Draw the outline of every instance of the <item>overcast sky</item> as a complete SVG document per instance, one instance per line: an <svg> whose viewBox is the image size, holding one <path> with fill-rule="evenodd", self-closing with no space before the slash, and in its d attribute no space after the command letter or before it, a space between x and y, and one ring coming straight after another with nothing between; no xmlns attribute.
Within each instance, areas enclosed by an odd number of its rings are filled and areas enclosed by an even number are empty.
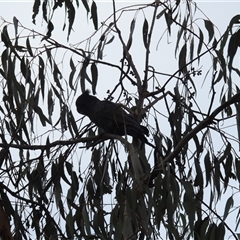
<svg viewBox="0 0 240 240"><path fill-rule="evenodd" d="M240 14L240 1L196 1L199 8L203 11L218 28L221 33L225 30L231 18L235 15ZM37 18L37 26L32 24L32 9L33 1L0 1L0 16L8 21L12 21L14 15L24 26L44 32L45 30L45 22L43 25L42 23L40 14ZM87 21L86 19L85 10L82 17L78 16L74 25L75 33L72 33L70 39L71 42L75 43L82 40L91 34L94 31L91 20ZM111 1L95 1L99 3L98 4L99 22L104 20L112 11L112 6ZM56 40L62 42L66 42L66 31L64 34L60 31L64 22L63 15L59 14L57 17L57 21L60 26L56 26L56 30L53 35ZM121 7L131 3L130 1L117 1L117 7ZM84 27L85 31L80 33L77 30L77 28L79 23L79 28ZM132 3L144 3L144 1L132 1ZM127 20L125 21L128 23L127 27L129 30L129 21ZM106 77L99 76L100 79ZM100 95L100 97L104 97L104 94ZM158 61L164 61L164 58ZM110 73L106 73L107 76ZM53 23L56 24L56 21ZM2 52L1 48L0 52Z"/></svg>

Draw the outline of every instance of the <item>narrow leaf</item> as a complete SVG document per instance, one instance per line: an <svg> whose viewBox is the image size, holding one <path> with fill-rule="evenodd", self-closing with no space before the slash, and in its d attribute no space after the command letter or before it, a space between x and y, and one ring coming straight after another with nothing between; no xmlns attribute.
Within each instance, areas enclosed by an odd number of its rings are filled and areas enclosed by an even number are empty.
<svg viewBox="0 0 240 240"><path fill-rule="evenodd" d="M194 38L192 38L190 45L190 61L194 60L193 59L194 45Z"/></svg>
<svg viewBox="0 0 240 240"><path fill-rule="evenodd" d="M208 32L209 40L208 42L210 42L212 39L214 35L214 30L213 23L212 22L208 20L204 20L204 23L206 28Z"/></svg>
<svg viewBox="0 0 240 240"><path fill-rule="evenodd" d="M74 90L73 82L73 78L76 71L76 67L74 65L72 58L70 58L70 63L71 71L69 77L69 84L70 88Z"/></svg>
<svg viewBox="0 0 240 240"><path fill-rule="evenodd" d="M44 67L44 63L43 59L39 56L39 68L38 66L39 73L39 77L41 85L41 90L43 98L44 98L45 82Z"/></svg>
<svg viewBox="0 0 240 240"><path fill-rule="evenodd" d="M47 59L49 62L52 70L53 67L53 65L52 61L53 63L52 58L51 51L45 46L44 45L47 56Z"/></svg>
<svg viewBox="0 0 240 240"><path fill-rule="evenodd" d="M93 1L91 7L91 18L92 18L95 29L96 31L98 28L98 23L97 10L97 6L95 2L96 1Z"/></svg>
<svg viewBox="0 0 240 240"><path fill-rule="evenodd" d="M7 71L8 65L8 56L9 56L8 52L9 52L7 48L2 52L1 57L1 61L3 69L3 71L2 75L4 75L6 79L5 73L7 73L8 69Z"/></svg>
<svg viewBox="0 0 240 240"><path fill-rule="evenodd" d="M21 70L21 71L23 75L26 80L26 82L30 83L31 81L31 73L27 57L26 59L26 63L25 64L25 59L24 56L21 60L20 66Z"/></svg>
<svg viewBox="0 0 240 240"><path fill-rule="evenodd" d="M185 43L181 50L179 56L179 70L184 73L188 72L187 71L186 64L186 57L187 47Z"/></svg>
<svg viewBox="0 0 240 240"><path fill-rule="evenodd" d="M143 37L143 41L145 48L147 48L148 38L148 22L146 18L145 19L143 24L142 33Z"/></svg>
<svg viewBox="0 0 240 240"><path fill-rule="evenodd" d="M49 89L48 96L48 110L49 118L50 120L53 112L54 106L54 102L52 97L53 93L52 95L52 91L53 90Z"/></svg>
<svg viewBox="0 0 240 240"><path fill-rule="evenodd" d="M42 109L38 106L36 106L35 105L34 110L38 115L43 126L46 126L46 122L51 123L49 121L43 113Z"/></svg>
<svg viewBox="0 0 240 240"><path fill-rule="evenodd" d="M230 208L233 207L234 201L232 196L230 196L227 201L225 207L223 218L223 221L227 218Z"/></svg>
<svg viewBox="0 0 240 240"><path fill-rule="evenodd" d="M78 135L78 128L76 124L76 122L73 115L71 111L68 112L68 116L69 124L70 124L72 129L74 130L75 136L74 137Z"/></svg>
<svg viewBox="0 0 240 240"><path fill-rule="evenodd" d="M36 24L35 19L38 13L39 13L40 1L41 0L36 0L34 1L33 10L32 21L35 25Z"/></svg>
<svg viewBox="0 0 240 240"><path fill-rule="evenodd" d="M228 65L229 71L232 67L232 65L233 59L237 51L237 49L240 45L240 29L232 35L229 42L228 49L228 53L229 61Z"/></svg>
<svg viewBox="0 0 240 240"><path fill-rule="evenodd" d="M199 55L201 51L203 43L204 37L203 33L199 27L199 42L197 50L197 55Z"/></svg>
<svg viewBox="0 0 240 240"><path fill-rule="evenodd" d="M72 29L73 24L75 17L75 9L72 3L73 2L68 0L64 2L66 3L65 4L67 9L67 13L69 24L68 31L68 35L67 39L69 39L69 36Z"/></svg>
<svg viewBox="0 0 240 240"><path fill-rule="evenodd" d="M214 184L214 186L217 191L217 198L219 199L221 195L220 180L221 173L220 170L220 165L219 160L215 155L214 160L214 176L213 174L214 178L213 176Z"/></svg>
<svg viewBox="0 0 240 240"><path fill-rule="evenodd" d="M127 44L127 50L129 50L132 44L133 36L132 38L135 27L135 24L136 22L134 18L131 22L130 28L130 32L129 37Z"/></svg>
<svg viewBox="0 0 240 240"><path fill-rule="evenodd" d="M82 2L87 12L87 15L90 11L89 6L88 7L88 2L89 1L85 0L80 1Z"/></svg>
<svg viewBox="0 0 240 240"><path fill-rule="evenodd" d="M201 190L202 188L203 190L203 178L202 171L200 166L199 159L195 158L194 160L196 172L196 176L194 184L195 186L199 186Z"/></svg>
<svg viewBox="0 0 240 240"><path fill-rule="evenodd" d="M105 44L105 45L109 44L113 41L115 37L113 35Z"/></svg>
<svg viewBox="0 0 240 240"><path fill-rule="evenodd" d="M44 19L46 23L47 21L47 2L48 1L44 0L42 4L43 20Z"/></svg>
<svg viewBox="0 0 240 240"><path fill-rule="evenodd" d="M6 47L10 47L11 46L11 42L7 31L7 26L4 26L1 34L1 39L4 43Z"/></svg>
<svg viewBox="0 0 240 240"><path fill-rule="evenodd" d="M13 17L13 21L15 32L15 38L17 36L18 32L18 20L15 16Z"/></svg>
<svg viewBox="0 0 240 240"><path fill-rule="evenodd" d="M102 41L100 41L98 47L97 55L97 59L101 59L102 61L103 54Z"/></svg>
<svg viewBox="0 0 240 240"><path fill-rule="evenodd" d="M168 29L169 35L171 35L171 26L173 21L172 20L172 13L170 9L166 14L166 12L164 13L166 22Z"/></svg>
<svg viewBox="0 0 240 240"><path fill-rule="evenodd" d="M54 28L54 26L50 20L48 23L48 28L47 35L46 33L47 38L51 37L51 34Z"/></svg>
<svg viewBox="0 0 240 240"><path fill-rule="evenodd" d="M32 50L29 39L28 37L26 40L26 43L27 49L31 57L33 57L33 53Z"/></svg>
<svg viewBox="0 0 240 240"><path fill-rule="evenodd" d="M235 161L236 174L239 184L240 182L240 160L239 162L238 158L236 158Z"/></svg>
<svg viewBox="0 0 240 240"><path fill-rule="evenodd" d="M66 105L62 105L61 107L60 118L61 128L62 132L66 131L67 129L66 117L67 113L67 107Z"/></svg>
<svg viewBox="0 0 240 240"><path fill-rule="evenodd" d="M224 238L225 234L225 226L224 222L221 221L218 226L217 229L216 235L216 239L226 239Z"/></svg>
<svg viewBox="0 0 240 240"><path fill-rule="evenodd" d="M184 18L184 20L182 24L182 26L178 32L177 37L176 45L174 46L176 46L175 49L175 57L177 52L177 51L179 47L179 43L180 41L185 28L186 28L187 24L187 18Z"/></svg>
<svg viewBox="0 0 240 240"><path fill-rule="evenodd" d="M204 158L205 169L206 179L206 187L210 181L211 173L211 168L212 170L210 159L209 153L208 151Z"/></svg>
<svg viewBox="0 0 240 240"><path fill-rule="evenodd" d="M164 8L161 12L157 14L156 18L159 19L162 17L166 10L166 8Z"/></svg>
<svg viewBox="0 0 240 240"><path fill-rule="evenodd" d="M56 83L57 87L61 90L63 90L62 86L59 80L60 79L62 78L62 75L59 69L58 68L57 64L54 62L54 67L53 74L54 80Z"/></svg>
<svg viewBox="0 0 240 240"><path fill-rule="evenodd" d="M96 88L98 76L98 70L96 64L93 62L91 66L92 82L92 91L95 96L96 93Z"/></svg>

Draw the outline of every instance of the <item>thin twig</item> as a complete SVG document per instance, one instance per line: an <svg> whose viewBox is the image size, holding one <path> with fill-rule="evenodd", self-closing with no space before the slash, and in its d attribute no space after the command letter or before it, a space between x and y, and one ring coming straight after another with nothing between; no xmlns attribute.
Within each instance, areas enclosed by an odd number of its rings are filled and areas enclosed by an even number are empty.
<svg viewBox="0 0 240 240"><path fill-rule="evenodd" d="M231 98L223 104L214 110L208 117L203 120L193 129L179 141L179 142L172 153L167 156L164 160L164 163L171 162L181 151L188 142L199 132L210 124L212 124L213 123L216 116L227 107L234 103L238 102L240 99L240 93L237 93Z"/></svg>

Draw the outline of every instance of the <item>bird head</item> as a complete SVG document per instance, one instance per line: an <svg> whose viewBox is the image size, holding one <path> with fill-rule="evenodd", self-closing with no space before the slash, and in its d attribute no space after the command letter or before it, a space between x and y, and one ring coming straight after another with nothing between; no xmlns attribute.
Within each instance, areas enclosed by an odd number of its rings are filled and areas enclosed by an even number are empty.
<svg viewBox="0 0 240 240"><path fill-rule="evenodd" d="M81 94L83 95L81 95L77 98L76 103L77 111L81 114L86 115L88 109L89 99L91 96L89 94L89 90L86 90L86 91Z"/></svg>

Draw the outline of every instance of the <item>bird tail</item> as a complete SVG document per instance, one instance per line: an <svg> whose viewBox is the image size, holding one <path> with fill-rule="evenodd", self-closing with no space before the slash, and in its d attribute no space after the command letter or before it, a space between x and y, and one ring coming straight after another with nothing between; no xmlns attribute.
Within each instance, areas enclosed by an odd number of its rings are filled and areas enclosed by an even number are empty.
<svg viewBox="0 0 240 240"><path fill-rule="evenodd" d="M149 136L149 130L144 126L140 125L141 128L143 133L144 134L148 136Z"/></svg>
<svg viewBox="0 0 240 240"><path fill-rule="evenodd" d="M149 132L147 128L144 126L140 125L140 129L139 127L135 129L131 129L134 131L133 132L132 136L135 136L143 142L146 143L148 142L147 137L146 139L145 135L148 136L149 136Z"/></svg>

